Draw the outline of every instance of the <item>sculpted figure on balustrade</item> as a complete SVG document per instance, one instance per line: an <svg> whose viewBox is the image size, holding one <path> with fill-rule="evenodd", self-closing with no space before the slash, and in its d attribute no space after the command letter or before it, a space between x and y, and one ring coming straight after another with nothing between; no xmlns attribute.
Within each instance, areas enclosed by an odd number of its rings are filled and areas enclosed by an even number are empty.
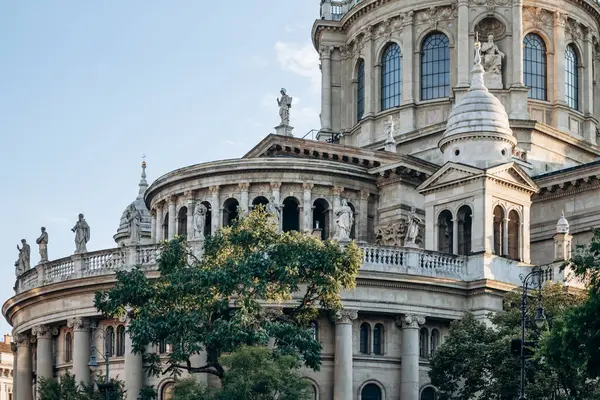
<svg viewBox="0 0 600 400"><path fill-rule="evenodd" d="M75 254L87 253L87 249L86 245L90 238L90 228L84 218L84 214L79 214L78 220L72 230L75 234L75 241L76 247Z"/></svg>
<svg viewBox="0 0 600 400"><path fill-rule="evenodd" d="M36 241L36 245L37 243L39 247L40 259L40 264L43 263L48 262L48 251L47 247L49 238L45 227L41 227L41 234Z"/></svg>
<svg viewBox="0 0 600 400"><path fill-rule="evenodd" d="M16 276L20 276L22 274L26 271L30 269L30 247L27 243L25 238L21 240L22 246L21 248L18 244L17 247L19 253L17 261L15 262L16 272L15 270Z"/></svg>
<svg viewBox="0 0 600 400"><path fill-rule="evenodd" d="M141 239L141 227L142 217L140 211L136 208L134 204L131 204L127 210L126 215L129 224L129 228L130 238L133 243L139 243Z"/></svg>

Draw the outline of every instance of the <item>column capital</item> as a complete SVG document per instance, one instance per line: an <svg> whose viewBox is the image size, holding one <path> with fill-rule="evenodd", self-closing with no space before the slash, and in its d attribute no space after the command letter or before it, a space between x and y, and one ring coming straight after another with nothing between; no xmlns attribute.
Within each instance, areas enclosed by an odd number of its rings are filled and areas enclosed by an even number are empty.
<svg viewBox="0 0 600 400"><path fill-rule="evenodd" d="M410 26L413 24L414 10L413 12L412 10L405 13L401 14L402 19L401 26L404 27ZM459 4L460 4L460 0L459 0ZM468 0L463 0L466 1Z"/></svg>
<svg viewBox="0 0 600 400"><path fill-rule="evenodd" d="M368 199L370 196L370 192L366 191L362 191L361 189L360 194L361 201L362 200L368 200Z"/></svg>
<svg viewBox="0 0 600 400"><path fill-rule="evenodd" d="M326 45L320 47L319 52L321 59L330 59L332 53L334 49L334 46L326 46Z"/></svg>
<svg viewBox="0 0 600 400"><path fill-rule="evenodd" d="M35 337L34 337L28 333L18 333L15 337L16 343L18 347L28 347L33 343L35 342Z"/></svg>
<svg viewBox="0 0 600 400"><path fill-rule="evenodd" d="M156 208L152 208L150 212L150 213L152 217L156 217L157 213L157 212Z"/></svg>
<svg viewBox="0 0 600 400"><path fill-rule="evenodd" d="M270 185L271 189L274 190L280 190L282 183L280 182L271 182Z"/></svg>
<svg viewBox="0 0 600 400"><path fill-rule="evenodd" d="M174 205L177 199L177 196L175 195L171 195L173 196L169 196L169 199L168 197L167 202L169 206Z"/></svg>
<svg viewBox="0 0 600 400"><path fill-rule="evenodd" d="M248 191L249 189L250 183L248 182L242 182L238 184L239 189L242 191Z"/></svg>
<svg viewBox="0 0 600 400"><path fill-rule="evenodd" d="M96 326L95 325L91 320L87 319L89 318L75 317L77 318L72 318L67 321L67 326L75 331L87 331Z"/></svg>
<svg viewBox="0 0 600 400"><path fill-rule="evenodd" d="M314 185L315 184L306 182L304 183L303 184L303 189L306 191L312 191L313 187L314 189Z"/></svg>
<svg viewBox="0 0 600 400"><path fill-rule="evenodd" d="M11 351L14 353L16 353L18 348L18 344L15 342L11 342L10 344L11 348ZM16 370L12 373L16 374Z"/></svg>
<svg viewBox="0 0 600 400"><path fill-rule="evenodd" d="M425 324L425 316L416 314L406 314L401 317L397 318L396 325L404 329L408 328L417 329L420 327L418 326Z"/></svg>
<svg viewBox="0 0 600 400"><path fill-rule="evenodd" d="M49 339L53 337L51 336L55 336L58 335L58 328L53 326L45 325L41 324L43 325L34 326L32 329L32 335L37 338L40 339Z"/></svg>
<svg viewBox="0 0 600 400"><path fill-rule="evenodd" d="M357 319L358 315L358 311L357 310L349 309L344 309L337 311L334 316L333 315L335 324L351 324L353 320Z"/></svg>
<svg viewBox="0 0 600 400"><path fill-rule="evenodd" d="M566 23L568 16L568 15L563 13L559 11L555 11L554 14L554 26L557 26L564 27Z"/></svg>
<svg viewBox="0 0 600 400"><path fill-rule="evenodd" d="M344 190L345 188L341 186L333 186L332 190L332 194L336 196L340 196Z"/></svg>
<svg viewBox="0 0 600 400"><path fill-rule="evenodd" d="M194 190L189 190L184 192L185 199L189 202L194 200L195 192Z"/></svg>
<svg viewBox="0 0 600 400"><path fill-rule="evenodd" d="M220 190L220 186L218 185L214 185L216 186L211 186L209 187L209 191L211 194L212 195L218 195Z"/></svg>

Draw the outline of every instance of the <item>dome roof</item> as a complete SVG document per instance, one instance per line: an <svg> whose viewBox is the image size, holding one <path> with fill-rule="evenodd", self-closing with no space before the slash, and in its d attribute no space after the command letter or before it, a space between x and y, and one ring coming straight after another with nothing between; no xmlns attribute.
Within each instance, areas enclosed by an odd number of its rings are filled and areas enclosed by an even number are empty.
<svg viewBox="0 0 600 400"><path fill-rule="evenodd" d="M124 244L125 240L131 239L130 224L128 216L131 210L135 209L140 213L141 219L140 230L141 236L140 240L142 244L147 240L151 239L151 229L152 221L150 213L147 208L143 197L145 192L149 185L146 180L146 175L145 171L147 163L143 162L141 179L139 183L139 188L138 195L134 201L128 205L122 214L117 232L114 236L114 239L119 245Z"/></svg>
<svg viewBox="0 0 600 400"><path fill-rule="evenodd" d="M448 118L446 130L440 142L442 152L448 143L457 139L485 138L508 141L516 146L516 140L512 134L507 113L504 107L498 98L488 91L484 83L484 69L481 63L481 57L479 51L479 41L476 45L475 63L472 73L472 80L471 85L466 95L452 110Z"/></svg>
<svg viewBox="0 0 600 400"><path fill-rule="evenodd" d="M563 211L560 218L557 223L556 230L557 233L562 234L568 234L570 226L569 223L565 217L564 212L565 211Z"/></svg>

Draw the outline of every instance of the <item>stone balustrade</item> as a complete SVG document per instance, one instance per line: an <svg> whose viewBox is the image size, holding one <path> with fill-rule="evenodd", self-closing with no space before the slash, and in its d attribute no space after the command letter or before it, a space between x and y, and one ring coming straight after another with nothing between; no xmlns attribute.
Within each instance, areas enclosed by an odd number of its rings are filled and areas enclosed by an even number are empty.
<svg viewBox="0 0 600 400"><path fill-rule="evenodd" d="M364 0L323 0L321 7L321 18L325 20L330 20L337 21L341 20L346 13L352 8Z"/></svg>
<svg viewBox="0 0 600 400"><path fill-rule="evenodd" d="M159 248L155 245L122 247L78 254L41 264L27 271L18 278L15 289L17 294L35 288L74 279L113 274L118 270L137 265L147 270L156 269L156 262ZM364 244L359 245L364 251L364 262L362 270L370 271L396 273L465 280L466 276L466 258L442 253L413 248L405 248Z"/></svg>

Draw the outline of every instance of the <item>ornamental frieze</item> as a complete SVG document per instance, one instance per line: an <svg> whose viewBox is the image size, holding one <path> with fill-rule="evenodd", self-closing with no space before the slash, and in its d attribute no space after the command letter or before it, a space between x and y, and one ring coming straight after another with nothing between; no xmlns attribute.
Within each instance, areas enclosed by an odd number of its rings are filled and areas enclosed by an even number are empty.
<svg viewBox="0 0 600 400"><path fill-rule="evenodd" d="M533 27L539 29L545 26L549 27L553 26L554 20L554 15L549 11L538 7L524 6L523 11L524 21L529 21Z"/></svg>
<svg viewBox="0 0 600 400"><path fill-rule="evenodd" d="M439 22L444 20L448 20L457 18L457 7L454 3L448 6L433 6L427 9L418 11L415 14L415 24L421 24L428 23L431 27L436 27Z"/></svg>
<svg viewBox="0 0 600 400"><path fill-rule="evenodd" d="M506 6L510 6L511 0L470 0L469 3L472 6L485 6L488 12L493 12L496 7Z"/></svg>

